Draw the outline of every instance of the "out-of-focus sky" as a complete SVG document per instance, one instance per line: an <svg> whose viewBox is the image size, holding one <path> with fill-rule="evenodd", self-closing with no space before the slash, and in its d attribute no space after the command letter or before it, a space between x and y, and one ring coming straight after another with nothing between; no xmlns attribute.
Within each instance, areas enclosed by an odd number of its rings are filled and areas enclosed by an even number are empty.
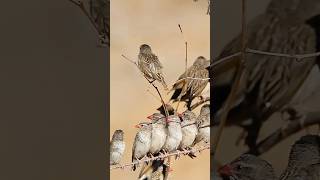
<svg viewBox="0 0 320 180"><path fill-rule="evenodd" d="M125 133L126 150L122 163L131 162L131 153L132 145L136 130L133 126L139 122L146 121L146 117L154 112L160 105L160 101L151 94L147 92L148 88L155 96L157 94L141 75L135 66L121 57L122 53L133 60L137 60L140 45L144 43L150 44L154 52L159 58L164 67L163 71L167 82L170 87L173 83L184 70L185 52L184 39L177 25L181 24L184 32L184 36L188 43L188 53L189 65L192 64L195 58L200 55L209 58L210 54L210 17L206 15L207 7L207 0L199 0L197 3L192 0L117 0L111 2L111 38L110 59L111 63L110 82L111 87L110 128L111 135L117 129L123 129ZM184 157L174 162L173 169L172 178L177 179L209 179L210 172L209 151L204 151L194 160ZM139 171L134 172L127 170L111 170L111 179L123 180L136 179ZM160 88L166 102L169 96Z"/></svg>

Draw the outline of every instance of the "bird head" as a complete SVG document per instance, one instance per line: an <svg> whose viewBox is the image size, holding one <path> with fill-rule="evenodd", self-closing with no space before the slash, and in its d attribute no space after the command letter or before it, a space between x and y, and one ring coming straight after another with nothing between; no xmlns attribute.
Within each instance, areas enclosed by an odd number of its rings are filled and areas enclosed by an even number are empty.
<svg viewBox="0 0 320 180"><path fill-rule="evenodd" d="M195 66L201 68L208 68L206 67L210 66L210 61L205 58L206 57L200 56L194 61L193 66Z"/></svg>
<svg viewBox="0 0 320 180"><path fill-rule="evenodd" d="M116 130L113 135L112 138L114 140L118 140L122 141L123 139L124 134L123 130Z"/></svg>
<svg viewBox="0 0 320 180"><path fill-rule="evenodd" d="M152 53L151 47L150 46L146 44L142 44L140 47L140 53L142 53L147 54Z"/></svg>
<svg viewBox="0 0 320 180"><path fill-rule="evenodd" d="M222 177L227 178L231 178L245 180L271 180L275 179L275 174L273 169L271 165L267 162L255 156L247 154L244 154L234 161L229 164L226 165L219 169L219 172Z"/></svg>
<svg viewBox="0 0 320 180"><path fill-rule="evenodd" d="M210 104L206 104L202 106L200 112L200 114L205 115L211 114L210 113Z"/></svg>

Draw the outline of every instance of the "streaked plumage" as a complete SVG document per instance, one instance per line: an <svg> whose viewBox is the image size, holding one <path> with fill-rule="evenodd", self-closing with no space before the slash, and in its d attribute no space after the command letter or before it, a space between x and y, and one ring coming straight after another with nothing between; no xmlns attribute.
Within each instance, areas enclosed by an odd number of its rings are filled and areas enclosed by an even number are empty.
<svg viewBox="0 0 320 180"><path fill-rule="evenodd" d="M236 99L231 103L232 109L229 111L227 125L239 125L243 127L249 132L246 141L253 153L257 153L255 148L258 135L263 122L268 119L274 113L280 111L287 105L292 102L294 96L298 91L316 63L316 58L310 58L299 61L289 58L251 54L246 54L245 67L240 85L236 90ZM291 54L303 54L316 52L319 48L316 36L315 29L307 23L307 20L320 13L320 1L316 0L272 0L264 14L259 16L249 23L247 35L248 39L248 47L254 49L269 52ZM220 63L216 62L211 66L210 70L214 76L213 84L211 83L215 99L213 103L216 124L220 122L221 109L228 96L235 79L236 67L239 57L235 57L231 59ZM223 58L240 51L241 47L241 37L238 36L226 46L218 58ZM242 122L249 119L252 121L249 125L242 124Z"/></svg>
<svg viewBox="0 0 320 180"><path fill-rule="evenodd" d="M283 180L291 180L291 178L297 177L306 173L304 169L311 167L311 165L318 164L320 163L320 137L316 135L309 135L301 137L292 147L288 160L288 164L287 167L282 174L280 179Z"/></svg>
<svg viewBox="0 0 320 180"><path fill-rule="evenodd" d="M149 123L140 123L139 125L139 129L135 137L135 138L132 150L132 162L136 162L136 160L140 160L142 158L146 156L150 149L151 143L151 137L152 125ZM135 170L137 166L133 166L133 170Z"/></svg>
<svg viewBox="0 0 320 180"><path fill-rule="evenodd" d="M175 91L171 98L174 102L179 100L188 102L187 103L188 107L190 107L192 100L196 97L200 96L202 92L206 86L208 84L209 80L200 80L203 79L209 78L209 73L207 69L206 68L210 65L210 61L205 59L203 56L199 56L195 61L192 66L187 69L178 79L176 83L172 87L171 91ZM187 78L199 78L201 79L184 79Z"/></svg>
<svg viewBox="0 0 320 180"><path fill-rule="evenodd" d="M116 130L113 135L110 144L110 165L114 165L119 164L122 158L125 148L124 136L124 132L121 130Z"/></svg>
<svg viewBox="0 0 320 180"><path fill-rule="evenodd" d="M275 174L274 170L271 164L268 163L268 162L253 155L247 154L243 154L245 155L242 155L234 161L222 167L219 171L220 174L224 177L233 177L234 179L241 180L276 180L277 178Z"/></svg>
<svg viewBox="0 0 320 180"><path fill-rule="evenodd" d="M89 1L90 9L90 15L94 21L97 28L101 37L101 45L106 45L110 46L110 0L91 0Z"/></svg>
<svg viewBox="0 0 320 180"><path fill-rule="evenodd" d="M140 70L149 81L155 81L155 80L161 83L165 90L168 90L167 85L164 79L164 77L162 71L163 67L157 56L153 53L150 46L146 44L144 44L140 46L140 51L138 57L138 67Z"/></svg>
<svg viewBox="0 0 320 180"><path fill-rule="evenodd" d="M138 179L141 180L155 180L153 179L160 180L167 180L169 171L169 167L164 163L164 160L155 160L146 167L140 174Z"/></svg>

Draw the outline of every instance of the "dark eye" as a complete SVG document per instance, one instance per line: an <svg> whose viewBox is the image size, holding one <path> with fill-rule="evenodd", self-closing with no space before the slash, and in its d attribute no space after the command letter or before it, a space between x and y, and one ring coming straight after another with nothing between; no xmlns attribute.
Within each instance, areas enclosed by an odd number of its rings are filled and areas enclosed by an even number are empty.
<svg viewBox="0 0 320 180"><path fill-rule="evenodd" d="M239 165L236 166L237 171L238 170L240 170L244 167L243 166L239 164Z"/></svg>

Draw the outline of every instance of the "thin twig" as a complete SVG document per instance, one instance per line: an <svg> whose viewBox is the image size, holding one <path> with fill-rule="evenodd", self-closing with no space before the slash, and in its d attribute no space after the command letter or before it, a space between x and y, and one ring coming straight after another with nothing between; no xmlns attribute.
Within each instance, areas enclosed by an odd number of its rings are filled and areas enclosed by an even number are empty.
<svg viewBox="0 0 320 180"><path fill-rule="evenodd" d="M188 55L188 44L184 36L182 28L180 24L178 24L178 26L182 35L185 42L185 57L186 55L185 60L185 71L187 71L188 63L188 57L187 59Z"/></svg>
<svg viewBox="0 0 320 180"><path fill-rule="evenodd" d="M320 56L320 52L313 53L301 54L288 54L278 53L268 52L257 50L247 48L246 51L247 53L256 54L271 56L283 57L290 58L298 59L298 60L314 57Z"/></svg>
<svg viewBox="0 0 320 180"><path fill-rule="evenodd" d="M237 90L240 85L240 81L243 73L243 68L245 61L246 40L246 0L242 0L242 32L241 36L242 40L241 60L239 61L236 75L235 84L234 82L230 93L223 108L221 118L221 122L219 125L217 132L214 137L213 142L213 147L211 155L214 161L215 157L215 156L217 148L219 144L220 138L222 134L224 127L226 123L228 114L230 109L231 109L231 105L233 101Z"/></svg>
<svg viewBox="0 0 320 180"><path fill-rule="evenodd" d="M320 123L320 112L312 112L310 113L309 113L304 116L297 117L293 120L290 120L288 125L284 127L280 128L267 137L263 140L258 143L257 147L256 152L254 152L256 155L260 155L268 151L277 144L279 143L288 137L294 134L307 127ZM254 153L249 151L248 151L247 153Z"/></svg>
<svg viewBox="0 0 320 180"><path fill-rule="evenodd" d="M210 101L210 97L207 97L205 98L191 106L191 110L193 110L197 108L199 106L209 101Z"/></svg>
<svg viewBox="0 0 320 180"><path fill-rule="evenodd" d="M201 147L192 149L190 150L176 151L172 153L165 154L150 158L146 158L139 161L136 161L134 162L121 165L116 165L110 166L110 170L119 169L130 168L134 165L141 164L147 162L149 162L157 160L163 159L174 156L179 155L186 155L192 153L200 152L207 149L210 149L210 145L208 145Z"/></svg>

